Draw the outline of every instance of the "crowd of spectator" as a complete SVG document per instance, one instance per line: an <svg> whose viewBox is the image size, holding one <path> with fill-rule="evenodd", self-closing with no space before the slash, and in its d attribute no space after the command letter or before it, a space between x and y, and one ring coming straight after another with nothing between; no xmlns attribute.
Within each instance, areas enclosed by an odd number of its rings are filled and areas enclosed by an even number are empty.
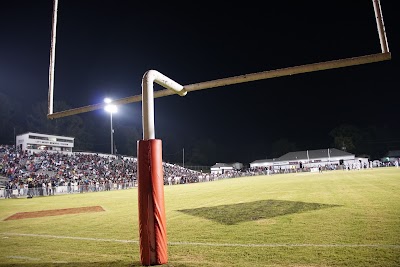
<svg viewBox="0 0 400 267"><path fill-rule="evenodd" d="M0 186L0 197L8 198L22 196L49 196L59 193L80 193L115 190L131 188L137 186L137 158L91 153L74 153L70 154L44 151L38 153L16 150L14 146L0 145L0 177L4 178L6 184ZM311 171L307 168L301 169L296 168L290 169L273 169L269 167L259 167L242 170L231 170L220 173L204 173L200 171L196 171L174 164L163 162L164 185L170 185L214 181L220 179L293 172ZM319 171L336 170L339 166L346 170L373 167L355 164L342 166L334 165L319 166Z"/></svg>
<svg viewBox="0 0 400 267"><path fill-rule="evenodd" d="M80 193L131 188L137 186L137 159L132 157L119 157L112 155L106 156L93 153L75 153L69 154L44 151L37 153L16 150L14 146L0 145L0 175L6 178L4 197L26 196L30 197L37 196L50 196L56 193ZM241 176L240 172L228 172L224 174L211 174L192 170L173 164L163 162L164 185L192 183L210 181L216 180L222 178L229 178ZM15 195L11 192L17 192Z"/></svg>

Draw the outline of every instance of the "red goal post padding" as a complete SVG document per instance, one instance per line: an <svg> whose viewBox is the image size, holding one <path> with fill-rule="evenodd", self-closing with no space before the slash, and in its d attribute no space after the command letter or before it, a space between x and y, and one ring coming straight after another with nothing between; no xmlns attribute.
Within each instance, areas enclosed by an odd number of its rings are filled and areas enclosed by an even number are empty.
<svg viewBox="0 0 400 267"><path fill-rule="evenodd" d="M164 200L164 184L162 158L162 144L161 140L155 139L143 140L138 141L138 195L139 217L140 249L140 256L142 265L158 265L167 263L168 259L167 250L166 219Z"/></svg>

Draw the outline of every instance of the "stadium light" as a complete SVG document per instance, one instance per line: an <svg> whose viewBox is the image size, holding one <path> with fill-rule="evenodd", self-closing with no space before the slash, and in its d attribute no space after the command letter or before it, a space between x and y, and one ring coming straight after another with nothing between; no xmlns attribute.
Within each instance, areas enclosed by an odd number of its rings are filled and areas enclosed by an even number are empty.
<svg viewBox="0 0 400 267"><path fill-rule="evenodd" d="M114 153L114 148L113 133L114 133L112 117L113 113L116 113L117 111L117 106L113 104L109 104L112 102L112 99L108 98L106 98L105 97L104 102L108 104L104 107L104 110L110 113L110 122L111 140L111 155L115 154Z"/></svg>

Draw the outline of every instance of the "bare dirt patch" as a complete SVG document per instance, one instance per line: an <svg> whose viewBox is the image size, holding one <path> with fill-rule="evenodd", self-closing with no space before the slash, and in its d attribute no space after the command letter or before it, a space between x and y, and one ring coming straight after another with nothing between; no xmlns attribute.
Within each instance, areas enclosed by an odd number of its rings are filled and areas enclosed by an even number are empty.
<svg viewBox="0 0 400 267"><path fill-rule="evenodd" d="M9 217L3 220L5 221L10 220L14 220L30 218L34 218L50 216L54 216L70 214L84 213L93 212L97 212L104 211L104 209L100 206L91 206L87 207L69 208L64 209L46 210L37 211L31 212L22 212L16 213Z"/></svg>

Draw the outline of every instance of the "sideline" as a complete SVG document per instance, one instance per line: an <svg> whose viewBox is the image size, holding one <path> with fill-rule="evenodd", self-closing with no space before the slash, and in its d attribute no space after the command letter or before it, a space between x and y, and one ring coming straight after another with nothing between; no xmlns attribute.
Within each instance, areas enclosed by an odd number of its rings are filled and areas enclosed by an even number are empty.
<svg viewBox="0 0 400 267"><path fill-rule="evenodd" d="M369 244L246 244L224 243L212 243L190 242L168 242L169 245L201 246L222 247L340 247L356 247L385 248L400 249L400 245ZM4 233L0 233L1 235L5 236L18 236L37 237L57 239L68 239L77 240L109 242L124 243L132 243L139 244L139 240L122 240L116 239L94 238L77 237L67 236L45 235L36 234Z"/></svg>

